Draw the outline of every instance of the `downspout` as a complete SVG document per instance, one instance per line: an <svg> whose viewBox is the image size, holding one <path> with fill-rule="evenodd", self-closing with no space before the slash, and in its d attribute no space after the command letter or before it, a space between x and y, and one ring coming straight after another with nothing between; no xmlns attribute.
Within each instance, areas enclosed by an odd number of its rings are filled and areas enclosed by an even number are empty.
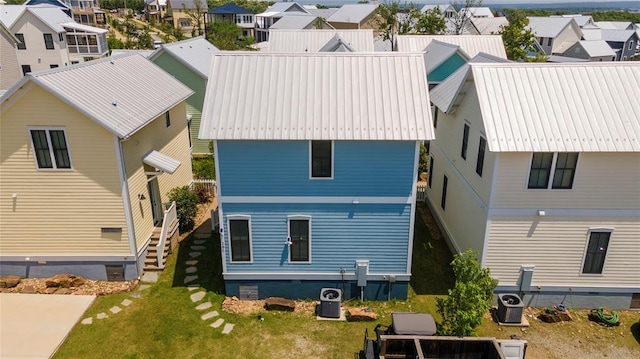
<svg viewBox="0 0 640 359"><path fill-rule="evenodd" d="M118 165L118 172L120 180L124 210L127 227L127 231L131 255L134 257L138 274L138 279L140 276L141 270L138 266L138 254L134 228L129 190L126 175L125 166L122 148L122 142L126 141L128 138L121 139L116 135L114 135L114 140L116 152L116 157Z"/></svg>

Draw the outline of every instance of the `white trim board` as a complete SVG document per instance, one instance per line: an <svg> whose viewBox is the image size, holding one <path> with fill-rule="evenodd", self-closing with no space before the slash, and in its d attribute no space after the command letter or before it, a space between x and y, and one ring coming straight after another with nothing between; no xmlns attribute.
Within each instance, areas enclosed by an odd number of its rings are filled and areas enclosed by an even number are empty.
<svg viewBox="0 0 640 359"><path fill-rule="evenodd" d="M269 272L259 273L237 272L228 272L223 274L224 280L245 280L249 281L254 280L334 280L357 280L357 277L355 273L346 273L342 275L338 272L334 273L322 272L315 273L303 272ZM403 273L399 274L395 273L382 274L372 273L367 273L367 280L388 281L390 276L395 276L397 281L409 281L411 276L410 274Z"/></svg>
<svg viewBox="0 0 640 359"><path fill-rule="evenodd" d="M289 203L312 204L394 204L412 204L412 197L377 197L337 196L333 197L311 196L221 196L218 203Z"/></svg>
<svg viewBox="0 0 640 359"><path fill-rule="evenodd" d="M136 261L136 256L127 254L117 255L119 254L95 255L84 254L70 255L59 255L61 256L38 254L35 255L25 254L23 255L16 255L0 256L0 262L6 264L9 262L32 263L37 264L38 261L55 262L102 262L107 261L111 262L124 261Z"/></svg>
<svg viewBox="0 0 640 359"><path fill-rule="evenodd" d="M542 209L545 213L545 219L555 216L558 217L618 217L640 217L640 210L634 209L583 209L561 208L556 209L550 208L545 208L542 206L539 208L497 208L491 209L492 217L501 216L538 216L538 211Z"/></svg>

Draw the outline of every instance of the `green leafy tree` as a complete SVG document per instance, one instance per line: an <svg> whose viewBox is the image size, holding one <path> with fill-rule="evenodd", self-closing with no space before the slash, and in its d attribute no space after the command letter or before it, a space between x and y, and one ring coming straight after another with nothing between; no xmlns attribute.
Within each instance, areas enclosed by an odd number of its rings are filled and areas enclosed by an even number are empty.
<svg viewBox="0 0 640 359"><path fill-rule="evenodd" d="M455 34L458 35L463 34L464 31L471 17L468 9L474 7L480 7L482 4L482 0L463 0L461 1L455 1L450 5L457 11L457 16L453 19L454 29Z"/></svg>
<svg viewBox="0 0 640 359"><path fill-rule="evenodd" d="M439 326L438 331L440 335L457 336L473 336L476 328L482 323L484 314L490 309L493 296L493 291L497 285L497 281L490 277L490 269L481 267L477 260L478 252L469 249L462 253L454 255L454 259L451 264L456 278L454 288L448 290L448 296L444 298L436 298L437 311L442 317L442 321Z"/></svg>
<svg viewBox="0 0 640 359"><path fill-rule="evenodd" d="M428 34L432 35L437 34L443 34L446 30L446 21L439 7L433 7L435 8L429 9L420 15L415 26L415 33L422 34Z"/></svg>
<svg viewBox="0 0 640 359"><path fill-rule="evenodd" d="M530 50L535 46L536 40L534 33L529 29L527 27L529 21L524 12L517 10L509 10L507 17L509 24L503 27L502 32L502 37L507 55L508 59L516 61L525 61Z"/></svg>
<svg viewBox="0 0 640 359"><path fill-rule="evenodd" d="M107 37L108 48L111 50L116 49L123 49L126 47L125 46L124 42L114 36L110 35Z"/></svg>
<svg viewBox="0 0 640 359"><path fill-rule="evenodd" d="M392 45L392 49L395 49L395 39L397 32L398 23L398 19L397 15L399 11L399 2L392 0L391 2L387 2L379 5L377 9L378 14L377 21L377 25L378 29L381 34L383 40L387 40L391 41Z"/></svg>
<svg viewBox="0 0 640 359"><path fill-rule="evenodd" d="M233 23L225 21L216 21L209 25L207 31L207 39L218 48L222 50L231 50L250 49L249 46L254 43L255 39L248 37L242 36L242 30Z"/></svg>
<svg viewBox="0 0 640 359"><path fill-rule="evenodd" d="M170 202L176 202L176 210L179 223L179 228L182 233L193 229L197 212L197 205L199 202L199 196L189 189L189 186L184 186L182 187L177 187L173 189L167 194Z"/></svg>
<svg viewBox="0 0 640 359"><path fill-rule="evenodd" d="M423 142L420 144L419 161L419 166L418 171L419 173L423 173L428 171L429 155L426 147Z"/></svg>
<svg viewBox="0 0 640 359"><path fill-rule="evenodd" d="M412 2L407 8L405 12L399 17L397 17L397 33L401 35L406 34L411 34L415 32L416 24L422 16L421 12Z"/></svg>
<svg viewBox="0 0 640 359"><path fill-rule="evenodd" d="M192 25L192 29L191 34L192 37L204 35L204 17L206 12L204 0L193 0L193 8L186 8L186 4L183 4L183 9L184 13L188 16Z"/></svg>

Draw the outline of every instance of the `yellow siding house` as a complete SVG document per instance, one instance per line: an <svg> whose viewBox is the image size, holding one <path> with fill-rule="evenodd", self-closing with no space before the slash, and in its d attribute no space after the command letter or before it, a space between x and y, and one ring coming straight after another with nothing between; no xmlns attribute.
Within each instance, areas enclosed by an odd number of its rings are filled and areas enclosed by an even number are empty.
<svg viewBox="0 0 640 359"><path fill-rule="evenodd" d="M139 277L152 233L155 228L163 225L168 192L173 188L190 184L192 178L185 101L193 92L139 54L103 59L65 68L29 74L0 98L0 273L39 277L65 272L93 279L133 279Z"/></svg>

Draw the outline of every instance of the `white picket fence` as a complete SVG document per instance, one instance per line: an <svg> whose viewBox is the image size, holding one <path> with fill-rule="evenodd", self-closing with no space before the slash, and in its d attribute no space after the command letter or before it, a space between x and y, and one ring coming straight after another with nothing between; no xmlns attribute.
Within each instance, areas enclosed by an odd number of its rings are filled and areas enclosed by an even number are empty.
<svg viewBox="0 0 640 359"><path fill-rule="evenodd" d="M420 201L425 202L426 200L426 188L427 188L426 184L422 183L418 183L417 186L416 201Z"/></svg>

